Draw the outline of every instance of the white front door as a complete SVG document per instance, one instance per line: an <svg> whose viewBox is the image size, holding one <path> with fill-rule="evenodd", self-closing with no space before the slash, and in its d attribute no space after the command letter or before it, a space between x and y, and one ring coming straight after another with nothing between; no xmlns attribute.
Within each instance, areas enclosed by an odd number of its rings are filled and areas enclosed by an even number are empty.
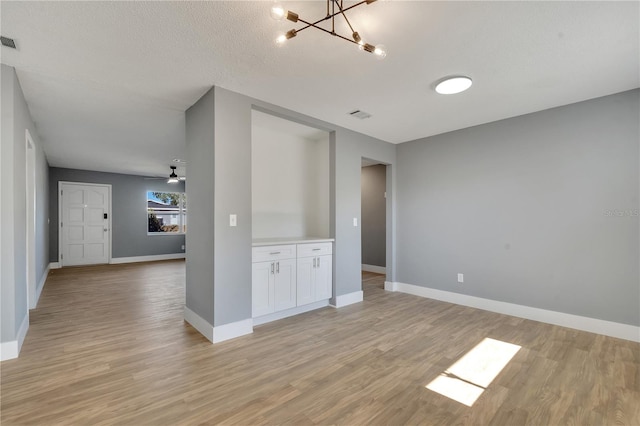
<svg viewBox="0 0 640 426"><path fill-rule="evenodd" d="M99 264L110 263L110 185L64 183L60 182L61 216L60 227L61 253L60 260L61 266Z"/></svg>

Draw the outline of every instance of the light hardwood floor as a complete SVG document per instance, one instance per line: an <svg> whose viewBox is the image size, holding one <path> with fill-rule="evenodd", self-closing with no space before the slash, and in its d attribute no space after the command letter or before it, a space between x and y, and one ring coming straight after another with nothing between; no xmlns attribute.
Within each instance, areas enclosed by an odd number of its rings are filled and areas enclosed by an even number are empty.
<svg viewBox="0 0 640 426"><path fill-rule="evenodd" d="M19 358L1 363L1 425L27 424L156 425L193 424L385 424L557 425L640 425L640 344L383 290L384 276L363 273L364 302L339 309L328 308L256 327L253 334L213 346L183 321L184 261L71 268L51 271L38 308L31 312L31 326ZM424 387L486 337L522 346L519 351L470 408Z"/></svg>

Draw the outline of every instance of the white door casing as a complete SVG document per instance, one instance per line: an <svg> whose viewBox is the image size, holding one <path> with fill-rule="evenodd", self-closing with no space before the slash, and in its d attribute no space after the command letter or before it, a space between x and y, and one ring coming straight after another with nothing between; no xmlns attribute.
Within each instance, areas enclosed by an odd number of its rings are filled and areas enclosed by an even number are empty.
<svg viewBox="0 0 640 426"><path fill-rule="evenodd" d="M59 249L61 266L100 264L109 263L111 258L111 185L64 182L59 182L59 198L60 212L59 235L60 245Z"/></svg>
<svg viewBox="0 0 640 426"><path fill-rule="evenodd" d="M27 308L32 309L36 307L36 275L36 242L35 238L36 218L36 152L35 145L28 129L25 129L25 134L26 144L25 148L26 160L25 168L26 174L26 230L26 264L27 302Z"/></svg>

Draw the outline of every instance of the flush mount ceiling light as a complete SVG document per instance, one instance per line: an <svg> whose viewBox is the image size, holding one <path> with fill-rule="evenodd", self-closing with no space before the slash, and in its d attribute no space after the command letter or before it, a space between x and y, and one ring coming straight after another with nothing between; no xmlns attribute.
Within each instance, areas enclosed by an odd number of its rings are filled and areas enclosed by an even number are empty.
<svg viewBox="0 0 640 426"><path fill-rule="evenodd" d="M347 11L364 4L371 4L377 0L364 0L348 7L343 7L343 0L326 0L326 16L312 22L303 19L296 13L285 9L281 4L277 3L272 5L270 12L272 18L279 21L285 19L295 23L300 22L305 24L302 28L289 30L288 32L279 34L276 39L277 45L282 45L288 40L296 36L299 32L312 27L331 35L357 45L359 49L373 54L379 59L384 59L387 54L387 50L385 46L380 44L375 46L363 41L359 33L355 31L346 15ZM337 33L335 29L335 22L336 16L342 16L351 30L351 37L345 36ZM318 25L324 21L331 21L331 29L325 29Z"/></svg>
<svg viewBox="0 0 640 426"><path fill-rule="evenodd" d="M464 76L451 76L453 77L448 77L438 82L435 87L435 91L440 94L456 94L464 91L471 87L472 83L471 78Z"/></svg>

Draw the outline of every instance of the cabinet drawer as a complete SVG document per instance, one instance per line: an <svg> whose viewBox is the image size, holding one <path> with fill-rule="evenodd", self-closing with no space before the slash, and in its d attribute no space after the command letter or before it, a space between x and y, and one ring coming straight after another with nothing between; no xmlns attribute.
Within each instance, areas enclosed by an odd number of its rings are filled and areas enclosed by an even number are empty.
<svg viewBox="0 0 640 426"><path fill-rule="evenodd" d="M296 258L296 245L290 245L262 246L252 248L252 262L259 262L286 259Z"/></svg>
<svg viewBox="0 0 640 426"><path fill-rule="evenodd" d="M318 243L302 244L298 244L297 251L298 257L311 257L332 254L332 245L331 241L326 243Z"/></svg>

